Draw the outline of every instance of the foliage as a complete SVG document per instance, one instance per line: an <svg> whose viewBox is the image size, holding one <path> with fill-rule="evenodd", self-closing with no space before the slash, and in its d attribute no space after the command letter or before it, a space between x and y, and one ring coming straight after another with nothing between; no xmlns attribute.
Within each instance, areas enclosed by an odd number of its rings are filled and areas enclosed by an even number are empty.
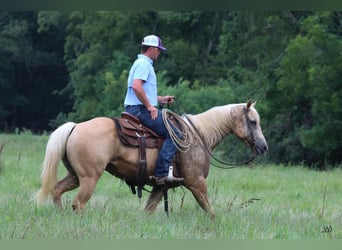
<svg viewBox="0 0 342 250"><path fill-rule="evenodd" d="M308 17L303 23L303 31L305 35L299 34L291 41L276 73L279 77L275 87L278 93L270 101L279 103L278 114L275 114L274 120L283 120L282 124L274 123L279 134L278 142L282 145L277 150L287 149L289 144L294 146L299 154L288 154L278 155L277 159L280 161L292 161L297 162L301 159L310 164L316 163L322 165L327 161L331 163L335 163L341 161L338 155L342 148L341 142L342 138L341 128L341 121L342 115L340 107L342 101L341 96L341 83L340 85L342 56L341 55L342 43L341 39L338 35L327 32L329 28L329 21L328 16L332 14L323 12L317 15ZM308 156L303 158L303 154Z"/></svg>
<svg viewBox="0 0 342 250"><path fill-rule="evenodd" d="M0 73L0 121L5 124L5 128L12 130L16 127L26 127L33 130L38 131L45 129L48 122L56 116L58 110L63 110L71 104L66 100L64 107L60 107L59 103L65 97L56 94L67 81L67 72L61 56L63 52L63 33L53 32L39 33L37 23L37 12L1 12L0 14L0 62L1 66Z"/></svg>
<svg viewBox="0 0 342 250"><path fill-rule="evenodd" d="M257 100L257 108L261 117L262 127L269 143L270 152L264 161L280 163L302 163L315 167L324 167L325 163L338 165L342 161L341 90L341 40L342 12L336 11L218 11L78 11L0 12L0 129L12 131L17 127L40 130L51 129L68 120L81 121L97 116L118 116L123 109L122 101L125 95L127 71L139 52L139 44L144 35L152 33L159 35L168 49L154 64L158 76L159 94L174 94L178 100L172 108L180 112L199 113L213 106ZM218 151L223 156L243 157L245 151L228 139Z"/></svg>

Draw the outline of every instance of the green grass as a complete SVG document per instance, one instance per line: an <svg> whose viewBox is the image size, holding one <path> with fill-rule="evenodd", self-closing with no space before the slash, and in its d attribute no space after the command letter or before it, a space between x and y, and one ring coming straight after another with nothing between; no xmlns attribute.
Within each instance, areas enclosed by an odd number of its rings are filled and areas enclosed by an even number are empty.
<svg viewBox="0 0 342 250"><path fill-rule="evenodd" d="M146 215L143 210L149 193L144 192L141 202L132 194L125 183L107 173L102 176L83 214L74 214L70 209L76 190L63 195L64 210L57 210L50 201L46 206L37 207L31 202L32 196L40 187L40 165L42 161L48 136L35 136L27 132L20 135L0 134L0 179L0 239L154 239L321 239L342 238L342 168L319 172L299 166L288 167L272 165L239 168L231 170L223 170L212 167L207 179L208 183L209 196L216 213L216 219L212 220L200 209L189 190L179 188L169 191L170 218L165 217L162 202L154 214ZM61 164L59 171L60 177L64 177L65 171ZM324 227L331 228L331 232L324 232Z"/></svg>

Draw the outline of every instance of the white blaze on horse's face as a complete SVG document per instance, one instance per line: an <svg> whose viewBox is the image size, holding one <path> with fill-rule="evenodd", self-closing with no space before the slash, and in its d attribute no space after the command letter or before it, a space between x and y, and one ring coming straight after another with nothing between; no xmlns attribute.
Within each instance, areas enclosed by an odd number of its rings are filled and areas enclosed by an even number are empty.
<svg viewBox="0 0 342 250"><path fill-rule="evenodd" d="M249 145L254 152L258 154L263 154L268 150L268 146L260 126L260 121L259 116L257 112L254 108L255 103L248 102L246 106L242 107L239 113L237 120L238 122L235 123L236 126L234 130L234 134L248 145Z"/></svg>

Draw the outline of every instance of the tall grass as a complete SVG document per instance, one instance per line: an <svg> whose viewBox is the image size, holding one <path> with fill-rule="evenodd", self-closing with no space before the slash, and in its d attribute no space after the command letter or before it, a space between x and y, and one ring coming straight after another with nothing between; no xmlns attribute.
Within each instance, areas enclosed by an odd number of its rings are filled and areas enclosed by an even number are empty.
<svg viewBox="0 0 342 250"><path fill-rule="evenodd" d="M67 193L63 197L64 209L60 210L56 209L51 202L42 207L36 207L31 200L34 194L40 187L40 165L43 159L48 135L37 136L26 133L19 135L0 134L0 145L4 145L0 154L1 165L0 178L0 239L7 239L184 239L319 239L342 238L342 168L321 172L310 170L300 166L289 167L270 165L264 166L258 165L253 168L239 168L232 170L211 169L207 179L210 200L216 212L216 219L212 220L201 210L190 192L184 188L179 188L169 191L170 218L165 217L162 202L154 214L148 215L142 212L149 193L144 192L141 202L132 194L125 183L107 173L101 177L85 211L81 214L74 214L71 210L71 203L77 190ZM61 164L58 175L64 178L65 171Z"/></svg>

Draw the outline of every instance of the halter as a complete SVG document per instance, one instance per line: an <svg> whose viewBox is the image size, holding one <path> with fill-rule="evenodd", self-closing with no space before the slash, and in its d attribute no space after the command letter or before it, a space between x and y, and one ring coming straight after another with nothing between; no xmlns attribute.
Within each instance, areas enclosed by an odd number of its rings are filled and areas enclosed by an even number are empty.
<svg viewBox="0 0 342 250"><path fill-rule="evenodd" d="M247 161L235 163L231 163L223 161L214 156L204 141L195 125L193 123L188 117L189 116L185 113L183 108L179 105L178 101L177 100L176 104L179 108L180 107L184 114L185 115L183 115L194 129L200 139L206 150L212 159L213 159L219 163L227 166L221 166L215 163L210 163L214 166L221 169L231 169L239 167L243 165L246 165L253 161L256 157L255 153L255 149L251 151L253 152ZM250 132L251 130L251 122L249 118L248 117L248 109L244 108L244 114L246 118L248 129ZM254 137L253 133L250 133L251 139L253 141L254 141Z"/></svg>

